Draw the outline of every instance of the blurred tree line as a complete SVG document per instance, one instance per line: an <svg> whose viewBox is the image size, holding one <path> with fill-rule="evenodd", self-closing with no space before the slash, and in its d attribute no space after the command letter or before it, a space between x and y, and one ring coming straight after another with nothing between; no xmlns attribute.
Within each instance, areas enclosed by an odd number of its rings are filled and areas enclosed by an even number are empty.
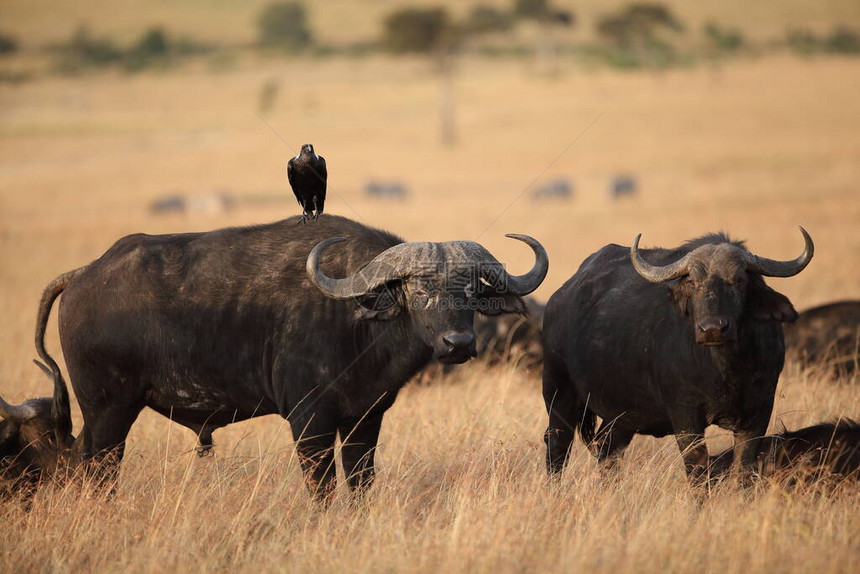
<svg viewBox="0 0 860 574"><path fill-rule="evenodd" d="M569 34L564 45L557 40L557 30L572 29L577 23L576 14L555 4L552 0L509 0L507 7L477 3L461 18L454 18L446 9L423 4L396 9L382 19L380 36L375 40L352 46L330 46L320 42L314 32L305 1L275 1L265 6L257 16L257 40L253 46L229 47L201 43L171 34L164 26L151 26L129 45L122 46L110 38L96 36L85 26L78 27L67 40L49 48L56 56L56 68L61 72L72 73L112 66L132 72L153 68L164 68L189 55L258 48L271 53L302 54L321 56L342 54L354 56L382 50L394 54L424 54L435 58L443 68L457 52L470 51L492 55L534 55L538 70L552 76L560 58L565 56L621 68L660 68L691 64L698 60L714 60L775 48L785 48L805 56L824 54L860 54L860 33L842 24L823 34L807 29L788 29L783 38L765 45L753 46L738 28L729 28L714 22L706 22L695 37L669 7L658 2L635 2L600 17L595 23L596 41L571 43ZM21 50L19 39L0 30L0 58ZM525 45L513 31L523 23L537 30L531 35L533 46Z"/></svg>

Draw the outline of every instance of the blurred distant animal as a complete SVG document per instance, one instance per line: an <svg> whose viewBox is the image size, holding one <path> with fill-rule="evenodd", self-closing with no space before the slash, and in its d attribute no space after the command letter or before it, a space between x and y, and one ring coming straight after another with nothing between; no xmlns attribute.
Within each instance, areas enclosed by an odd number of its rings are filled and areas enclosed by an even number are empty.
<svg viewBox="0 0 860 574"><path fill-rule="evenodd" d="M313 144L304 144L298 155L288 161L287 166L287 177L298 202L303 207L303 213L300 222L305 223L310 216L316 219L323 213L327 184L327 169L325 159L315 153Z"/></svg>
<svg viewBox="0 0 860 574"><path fill-rule="evenodd" d="M768 287L763 277L790 277L799 274L813 258L814 244L808 233L800 227L806 246L798 258L783 262L759 257L723 233L704 235L673 249L640 249L638 235L630 248L610 243L584 261L577 272L548 300L543 328L544 351L543 392L549 419L546 435L548 472L559 473L565 466L576 429L603 466L611 467L637 433L658 437L674 434L689 477L696 481L708 468L708 454L703 437L708 424L734 431L736 456L747 471L754 463L770 419L777 382L783 366L784 348L781 323L796 320L797 314L788 298ZM603 421L595 431L598 415Z"/></svg>
<svg viewBox="0 0 860 574"><path fill-rule="evenodd" d="M857 371L860 360L860 300L849 300L830 303L808 309L800 313L798 319L794 324L784 326L787 357L801 362L804 367L820 365L832 370L837 374L849 374Z"/></svg>
<svg viewBox="0 0 860 574"><path fill-rule="evenodd" d="M620 175L613 178L610 184L610 196L614 199L620 199L626 197L630 197L636 194L638 189L637 181L633 176L627 175Z"/></svg>
<svg viewBox="0 0 860 574"><path fill-rule="evenodd" d="M557 179L548 182L537 189L533 194L533 198L538 200L549 199L562 199L569 198L573 193L574 187L572 183L565 179Z"/></svg>
<svg viewBox="0 0 860 574"><path fill-rule="evenodd" d="M763 437L760 451L757 459L758 473L764 476L771 476L788 471L809 470L819 470L851 477L856 480L860 480L860 423L850 419L843 419L833 423L825 423ZM710 458L712 468L726 468L732 464L734 456L732 448Z"/></svg>
<svg viewBox="0 0 860 574"><path fill-rule="evenodd" d="M186 197L179 192L167 195L150 203L150 212L156 215L196 213L215 215L229 211L235 207L236 201L233 195L228 190L215 193Z"/></svg>
<svg viewBox="0 0 860 574"><path fill-rule="evenodd" d="M369 196L387 199L405 199L408 194L405 184L395 181L382 182L371 180L365 187L365 191Z"/></svg>
<svg viewBox="0 0 860 574"><path fill-rule="evenodd" d="M186 200L181 194L177 193L175 194L171 194L155 200L150 205L150 211L154 214L159 215L173 213L184 213L186 209Z"/></svg>

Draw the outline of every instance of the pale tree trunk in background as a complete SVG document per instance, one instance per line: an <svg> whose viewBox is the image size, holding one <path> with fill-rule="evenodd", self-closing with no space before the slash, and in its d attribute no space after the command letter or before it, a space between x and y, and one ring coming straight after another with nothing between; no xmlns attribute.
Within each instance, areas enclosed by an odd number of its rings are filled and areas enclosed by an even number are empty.
<svg viewBox="0 0 860 574"><path fill-rule="evenodd" d="M439 78L439 92L441 139L444 146L453 146L457 142L456 125L456 110L455 101L454 70L453 55L449 53L442 53L439 58L439 64L438 68Z"/></svg>
<svg viewBox="0 0 860 574"><path fill-rule="evenodd" d="M545 18L538 21L537 32L538 36L535 51L537 71L539 75L550 77L555 77L558 72L558 61L555 43L553 36L553 23Z"/></svg>

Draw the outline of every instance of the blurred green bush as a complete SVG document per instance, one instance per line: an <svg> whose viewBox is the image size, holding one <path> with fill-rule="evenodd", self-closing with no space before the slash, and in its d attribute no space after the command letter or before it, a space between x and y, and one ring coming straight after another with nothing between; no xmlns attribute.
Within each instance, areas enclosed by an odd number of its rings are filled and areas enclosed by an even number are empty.
<svg viewBox="0 0 860 574"><path fill-rule="evenodd" d="M260 45L265 47L281 49L288 51L297 51L312 45L312 36L308 23L304 6L297 2L278 2L269 5L263 9L258 19L259 41Z"/></svg>

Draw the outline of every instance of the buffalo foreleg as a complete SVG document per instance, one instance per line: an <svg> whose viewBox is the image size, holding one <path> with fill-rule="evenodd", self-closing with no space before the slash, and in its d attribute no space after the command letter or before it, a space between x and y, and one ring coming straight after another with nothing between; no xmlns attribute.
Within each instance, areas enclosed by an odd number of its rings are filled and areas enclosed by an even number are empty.
<svg viewBox="0 0 860 574"><path fill-rule="evenodd" d="M341 453L344 470L349 487L355 493L361 495L372 483L375 475L374 464L374 456L377 445L382 419L382 414L374 416L369 416L357 421L349 421L340 425L339 430L342 444Z"/></svg>
<svg viewBox="0 0 860 574"><path fill-rule="evenodd" d="M675 436L678 446L683 458L686 472L691 481L697 483L707 474L709 459L707 447L705 441L703 429L701 432L691 431L676 432Z"/></svg>
<svg viewBox="0 0 860 574"><path fill-rule="evenodd" d="M766 423L753 430L734 431L734 461L738 465L743 481L748 479L757 471L758 458L762 445L762 438L766 433L767 424Z"/></svg>
<svg viewBox="0 0 860 574"><path fill-rule="evenodd" d="M334 430L318 432L308 428L294 428L293 432L296 443L296 448L307 486L314 498L319 502L328 503L333 495L336 485L336 474L334 452L334 446L336 433Z"/></svg>

